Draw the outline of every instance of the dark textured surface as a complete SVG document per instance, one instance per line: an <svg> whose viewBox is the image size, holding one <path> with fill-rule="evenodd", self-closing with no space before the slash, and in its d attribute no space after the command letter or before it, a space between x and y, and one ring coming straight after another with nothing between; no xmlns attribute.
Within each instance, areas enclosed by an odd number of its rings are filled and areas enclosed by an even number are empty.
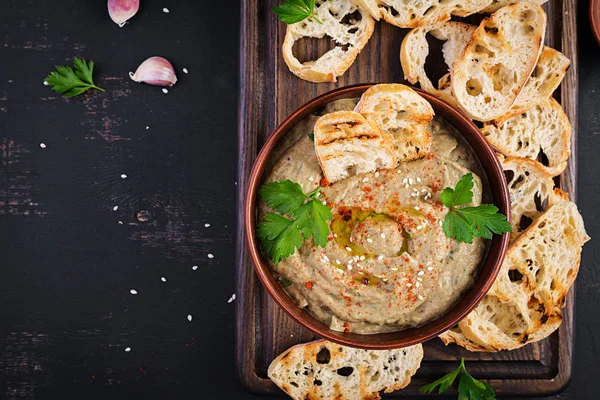
<svg viewBox="0 0 600 400"><path fill-rule="evenodd" d="M0 244L0 399L249 399L237 381L234 366L234 306L226 302L234 291L234 247L238 30L238 1L142 0L143 8L130 24L120 29L108 19L104 0L2 0L0 4ZM579 203L592 238L600 238L596 198L600 198L600 105L600 50L588 26L587 2L580 1ZM600 373L599 346L600 319L598 315L600 282L595 239L586 245L578 284L574 373L572 385L560 398L595 398L593 387ZM98 67L98 83L109 91L105 94L92 93L68 101L56 96L41 82L55 64L70 63L74 55L95 60ZM132 83L126 74L150 55L162 55L173 61L181 81L166 95L158 88ZM141 210L149 211L150 221L141 223L135 216Z"/></svg>

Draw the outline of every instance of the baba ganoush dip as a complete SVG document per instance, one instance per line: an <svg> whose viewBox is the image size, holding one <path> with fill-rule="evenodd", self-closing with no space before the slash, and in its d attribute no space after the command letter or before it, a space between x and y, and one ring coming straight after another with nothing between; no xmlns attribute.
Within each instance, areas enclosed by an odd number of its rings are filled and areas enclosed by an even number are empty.
<svg viewBox="0 0 600 400"><path fill-rule="evenodd" d="M478 175L480 168L470 149L460 140L452 127L439 116L430 123L433 136L431 153L422 159L400 163L397 168L354 176L324 187L319 198L331 207L333 216L328 243L324 248L316 246L309 239L290 257L270 266L275 275L286 282L285 289L297 303L334 330L363 334L396 331L424 324L446 313L474 283L485 248L484 239L474 238L473 244L461 243L446 236L441 225L448 210L440 201L440 194L445 187L454 187L463 175L474 172L473 205L480 205L482 196L482 183ZM296 126L279 147L265 176L264 183L288 179L299 183L306 193L314 190L323 178L310 134L319 116L310 116ZM329 104L320 114L341 110L352 110L357 100L341 100ZM272 210L261 200L258 212L259 221Z"/></svg>

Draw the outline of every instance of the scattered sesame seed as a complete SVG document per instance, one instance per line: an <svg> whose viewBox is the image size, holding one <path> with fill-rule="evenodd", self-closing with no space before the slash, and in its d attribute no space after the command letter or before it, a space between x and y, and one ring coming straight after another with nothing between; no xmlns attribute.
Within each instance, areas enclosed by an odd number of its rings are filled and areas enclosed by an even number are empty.
<svg viewBox="0 0 600 400"><path fill-rule="evenodd" d="M119 224L122 225L123 225L123 222L122 221L118 221Z"/></svg>
<svg viewBox="0 0 600 400"><path fill-rule="evenodd" d="M401 169L397 169L397 173L402 173L402 170Z"/></svg>
<svg viewBox="0 0 600 400"><path fill-rule="evenodd" d="M414 209L418 211L421 209L417 206L415 206Z"/></svg>
<svg viewBox="0 0 600 400"><path fill-rule="evenodd" d="M129 348L128 346L127 349L126 347L124 351L126 352L130 352L131 350L130 346Z"/></svg>
<svg viewBox="0 0 600 400"><path fill-rule="evenodd" d="M385 256L381 255L377 258L379 260L377 261L382 261L384 257Z"/></svg>
<svg viewBox="0 0 600 400"><path fill-rule="evenodd" d="M427 189L421 189L421 193L427 193Z"/></svg>
<svg viewBox="0 0 600 400"><path fill-rule="evenodd" d="M361 181L365 183L369 181L369 179L370 178L366 177Z"/></svg>
<svg viewBox="0 0 600 400"><path fill-rule="evenodd" d="M422 278L420 277L415 278L418 280L416 281L422 282Z"/></svg>
<svg viewBox="0 0 600 400"><path fill-rule="evenodd" d="M336 264L341 265L341 261L340 260L336 260Z"/></svg>
<svg viewBox="0 0 600 400"><path fill-rule="evenodd" d="M404 186L406 190L407 189L409 188L409 184L407 184Z"/></svg>
<svg viewBox="0 0 600 400"><path fill-rule="evenodd" d="M371 238L367 238L366 241L369 243L373 243L373 240Z"/></svg>
<svg viewBox="0 0 600 400"><path fill-rule="evenodd" d="M169 13L170 12L168 8L164 7L162 11L165 13Z"/></svg>
<svg viewBox="0 0 600 400"><path fill-rule="evenodd" d="M349 263L347 266L347 270L352 270L352 267Z"/></svg>
<svg viewBox="0 0 600 400"><path fill-rule="evenodd" d="M326 205L327 204L326 201L321 202L324 204L322 205Z"/></svg>
<svg viewBox="0 0 600 400"><path fill-rule="evenodd" d="M418 280L415 284L416 287L418 288L420 286L420 282Z"/></svg>
<svg viewBox="0 0 600 400"><path fill-rule="evenodd" d="M148 126L146 126L146 130L147 130L151 127Z"/></svg>
<svg viewBox="0 0 600 400"><path fill-rule="evenodd" d="M362 261L365 260L365 256L363 255L364 256L360 256L360 260Z"/></svg>
<svg viewBox="0 0 600 400"><path fill-rule="evenodd" d="M409 185L412 185L414 182L412 178L409 178L408 181Z"/></svg>
<svg viewBox="0 0 600 400"><path fill-rule="evenodd" d="M415 228L418 230L419 230L423 229L423 226L421 225L419 225Z"/></svg>
<svg viewBox="0 0 600 400"><path fill-rule="evenodd" d="M387 236L383 233L381 233L381 238L385 239L386 237Z"/></svg>
<svg viewBox="0 0 600 400"><path fill-rule="evenodd" d="M427 267L427 269L428 271L432 271L434 268L430 266L431 267Z"/></svg>
<svg viewBox="0 0 600 400"><path fill-rule="evenodd" d="M394 271L397 271L399 269L396 267L391 267L390 269Z"/></svg>
<svg viewBox="0 0 600 400"><path fill-rule="evenodd" d="M378 170L377 173L376 171L374 175L376 179L377 178L378 178L380 174L379 174Z"/></svg>
<svg viewBox="0 0 600 400"><path fill-rule="evenodd" d="M44 143L40 143L39 147L43 149L47 148L47 145Z"/></svg>
<svg viewBox="0 0 600 400"><path fill-rule="evenodd" d="M346 247L346 249L349 253L350 252L353 250L349 247Z"/></svg>
<svg viewBox="0 0 600 400"><path fill-rule="evenodd" d="M441 226L443 226L443 222L441 219L439 222L440 227Z"/></svg>
<svg viewBox="0 0 600 400"><path fill-rule="evenodd" d="M43 81L43 83L46 87L47 86L50 84L46 81Z"/></svg>
<svg viewBox="0 0 600 400"><path fill-rule="evenodd" d="M334 233L333 235L336 239L338 236L338 235Z"/></svg>
<svg viewBox="0 0 600 400"><path fill-rule="evenodd" d="M408 179L406 178L405 177L402 181L402 184L404 184L408 183Z"/></svg>
<svg viewBox="0 0 600 400"><path fill-rule="evenodd" d="M211 226L211 224L209 223L205 223L204 227L205 226L207 228Z"/></svg>
<svg viewBox="0 0 600 400"><path fill-rule="evenodd" d="M206 256L210 259L213 259L214 257L214 255L210 253Z"/></svg>
<svg viewBox="0 0 600 400"><path fill-rule="evenodd" d="M420 177L418 177L416 178L417 182L421 183L420 182L422 181Z"/></svg>
<svg viewBox="0 0 600 400"><path fill-rule="evenodd" d="M191 322L193 318L192 315L188 315L187 318L187 320Z"/></svg>
<svg viewBox="0 0 600 400"><path fill-rule="evenodd" d="M119 207L120 206L116 205L113 207L113 211L117 211Z"/></svg>
<svg viewBox="0 0 600 400"><path fill-rule="evenodd" d="M406 286L408 287L412 287L412 284L411 283L407 283Z"/></svg>
<svg viewBox="0 0 600 400"><path fill-rule="evenodd" d="M311 176L310 178L309 176L309 181L313 182L314 180L315 179Z"/></svg>
<svg viewBox="0 0 600 400"><path fill-rule="evenodd" d="M228 303L229 303L233 302L236 298L236 294L231 294L233 295L229 298Z"/></svg>
<svg viewBox="0 0 600 400"><path fill-rule="evenodd" d="M183 68L182 71L186 74L188 74L188 72L187 68Z"/></svg>
<svg viewBox="0 0 600 400"><path fill-rule="evenodd" d="M122 174L119 176L123 179L126 179L127 177L127 175L126 174Z"/></svg>
<svg viewBox="0 0 600 400"><path fill-rule="evenodd" d="M167 282L167 279L165 277L161 277L161 281L163 282Z"/></svg>
<svg viewBox="0 0 600 400"><path fill-rule="evenodd" d="M163 93L167 94L168 93L168 89L164 88L162 90Z"/></svg>
<svg viewBox="0 0 600 400"><path fill-rule="evenodd" d="M133 289L131 289L130 292L132 295L136 295L138 294L137 290Z"/></svg>
<svg viewBox="0 0 600 400"><path fill-rule="evenodd" d="M354 259L350 259L348 262L348 265L351 265L354 261Z"/></svg>
<svg viewBox="0 0 600 400"><path fill-rule="evenodd" d="M419 300L424 300L424 297L422 295L418 295Z"/></svg>
<svg viewBox="0 0 600 400"><path fill-rule="evenodd" d="M193 267L192 265L192 270L195 271L199 268L197 267L199 266L195 265Z"/></svg>
<svg viewBox="0 0 600 400"><path fill-rule="evenodd" d="M419 271L417 275L421 276L424 275L424 271Z"/></svg>

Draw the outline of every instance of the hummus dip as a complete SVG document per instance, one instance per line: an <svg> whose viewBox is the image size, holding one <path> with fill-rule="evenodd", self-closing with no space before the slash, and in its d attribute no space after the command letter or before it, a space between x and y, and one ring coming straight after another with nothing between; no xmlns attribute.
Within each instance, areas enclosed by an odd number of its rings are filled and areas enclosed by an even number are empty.
<svg viewBox="0 0 600 400"><path fill-rule="evenodd" d="M436 116L430 125L433 136L431 153L423 159L400 163L396 169L357 175L322 188L320 199L331 207L333 215L328 243L324 249L307 239L295 254L275 265L271 262L271 270L285 283L285 289L296 302L334 330L364 334L395 331L424 324L446 313L473 284L485 249L484 240L475 237L472 244L460 243L447 237L441 226L448 210L440 201L440 194L445 187L453 187L465 173L474 172L473 205L480 205L482 196L482 185L478 173L480 168L471 151L449 124ZM299 183L306 193L314 190L323 178L310 134L319 116L311 116L296 126L276 152L264 183L288 179ZM358 100L341 100L330 104L320 114L340 110L352 110ZM259 220L271 211L262 200L259 204Z"/></svg>

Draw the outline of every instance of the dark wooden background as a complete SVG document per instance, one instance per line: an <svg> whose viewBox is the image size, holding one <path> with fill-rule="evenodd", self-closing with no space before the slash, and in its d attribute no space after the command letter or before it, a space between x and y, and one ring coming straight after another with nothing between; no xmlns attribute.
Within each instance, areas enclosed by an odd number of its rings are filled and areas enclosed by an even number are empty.
<svg viewBox="0 0 600 400"><path fill-rule="evenodd" d="M0 0L0 399L251 399L239 386L234 367L234 305L227 302L234 290L234 243L237 106L239 0L142 0L141 12L121 30L108 19L105 0ZM580 1L579 204L592 237L600 238L599 212L596 199L600 198L600 47L594 42L587 21L587 1ZM600 249L595 239L585 247L578 285L574 376L571 386L559 398L595 398L597 378L600 374L600 276L596 254ZM98 82L108 93L91 93L66 101L41 83L56 64L70 63L74 55L96 61ZM131 82L126 74L151 55L161 55L173 61L181 81L165 95L157 88Z"/></svg>

